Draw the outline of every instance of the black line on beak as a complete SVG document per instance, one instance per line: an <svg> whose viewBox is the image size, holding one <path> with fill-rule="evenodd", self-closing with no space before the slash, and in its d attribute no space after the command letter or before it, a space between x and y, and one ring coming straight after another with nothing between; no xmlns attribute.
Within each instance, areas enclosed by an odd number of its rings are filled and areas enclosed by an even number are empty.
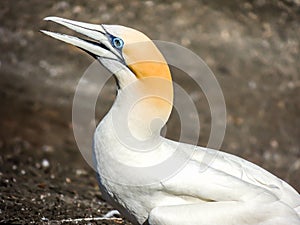
<svg viewBox="0 0 300 225"><path fill-rule="evenodd" d="M77 25L70 23L72 22L65 21L64 22L69 24L73 26L77 26L82 28L85 29L97 32L99 32L104 35L106 35L104 32L97 30L89 28L82 26L75 24ZM101 27L103 28L102 24Z"/></svg>
<svg viewBox="0 0 300 225"><path fill-rule="evenodd" d="M86 39L81 39L83 40L94 45L98 46L107 50L110 51L110 49L102 43L100 42L98 42Z"/></svg>

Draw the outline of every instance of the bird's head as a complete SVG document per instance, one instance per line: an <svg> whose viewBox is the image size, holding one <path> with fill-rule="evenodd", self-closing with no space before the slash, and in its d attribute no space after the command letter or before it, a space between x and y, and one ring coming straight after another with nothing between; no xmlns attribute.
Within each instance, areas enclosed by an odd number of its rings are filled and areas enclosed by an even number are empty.
<svg viewBox="0 0 300 225"><path fill-rule="evenodd" d="M54 38L73 45L85 51L101 62L105 67L115 75L120 91L137 82L143 84L139 91L144 92L148 97L144 98L134 106L132 115L138 120L132 123L142 124L145 123L149 128L151 121L157 118L161 119L163 125L167 120L172 109L173 91L171 74L167 63L162 54L151 40L143 33L134 29L118 25L100 25L74 21L57 17L47 17L43 20L52 21L62 25L87 37L88 39L47 31L41 31ZM157 129L161 129L160 125Z"/></svg>
<svg viewBox="0 0 300 225"><path fill-rule="evenodd" d="M42 30L42 32L54 38L73 45L87 52L102 63L106 68L116 75L122 88L124 87L134 80L149 77L157 77L169 80L171 80L171 75L167 64L164 58L153 42L143 33L134 29L119 25L98 25L75 21L57 17L46 17L44 20L56 22L89 38L86 39L63 34Z"/></svg>

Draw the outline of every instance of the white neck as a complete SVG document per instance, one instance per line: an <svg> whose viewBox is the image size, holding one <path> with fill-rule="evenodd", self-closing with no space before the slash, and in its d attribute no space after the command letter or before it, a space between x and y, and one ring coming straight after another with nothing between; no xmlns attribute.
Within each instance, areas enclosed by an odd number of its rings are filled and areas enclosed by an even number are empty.
<svg viewBox="0 0 300 225"><path fill-rule="evenodd" d="M168 95L161 90L168 90L168 87L162 87L153 84L153 81L148 82L137 80L137 81L118 91L117 97L111 111L113 117L114 125L119 129L131 136L138 141L143 141L154 138L160 135L160 131L167 121L171 112L172 106L172 94Z"/></svg>

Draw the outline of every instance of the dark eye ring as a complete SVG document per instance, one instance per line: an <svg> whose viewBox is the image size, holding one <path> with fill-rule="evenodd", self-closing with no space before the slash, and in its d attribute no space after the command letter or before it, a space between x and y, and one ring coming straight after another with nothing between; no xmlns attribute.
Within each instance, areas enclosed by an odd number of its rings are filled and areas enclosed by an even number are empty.
<svg viewBox="0 0 300 225"><path fill-rule="evenodd" d="M114 37L112 41L114 46L115 47L118 49L121 49L123 47L124 43L122 39L117 37L115 37L115 39Z"/></svg>

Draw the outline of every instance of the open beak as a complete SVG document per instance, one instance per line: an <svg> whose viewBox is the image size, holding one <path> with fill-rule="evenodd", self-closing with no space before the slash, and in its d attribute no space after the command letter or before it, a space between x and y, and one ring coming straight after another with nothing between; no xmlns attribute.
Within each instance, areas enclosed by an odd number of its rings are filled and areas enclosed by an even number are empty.
<svg viewBox="0 0 300 225"><path fill-rule="evenodd" d="M119 61L123 61L121 53L114 48L111 44L111 36L105 29L102 25L91 24L87 23L70 20L57 17L47 17L43 19L47 21L52 21L56 23L60 24L85 36L90 39L85 39L64 34L57 33L43 30L40 31L54 38L73 45L87 52L96 58L102 57L111 59Z"/></svg>

